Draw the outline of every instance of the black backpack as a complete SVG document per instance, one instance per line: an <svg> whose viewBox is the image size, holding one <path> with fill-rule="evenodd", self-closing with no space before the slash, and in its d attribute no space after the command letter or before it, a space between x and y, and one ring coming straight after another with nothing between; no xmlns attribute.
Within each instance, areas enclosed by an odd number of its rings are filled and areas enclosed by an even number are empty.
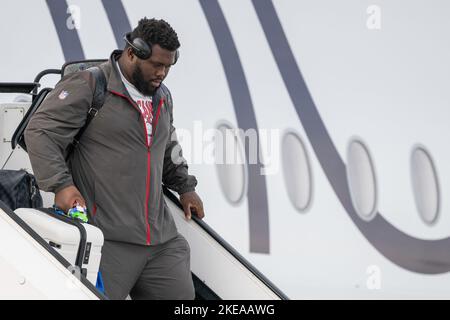
<svg viewBox="0 0 450 320"><path fill-rule="evenodd" d="M31 174L24 170L0 170L0 200L2 201L12 210L19 208L33 208L42 207L43 202L35 177Z"/></svg>
<svg viewBox="0 0 450 320"><path fill-rule="evenodd" d="M69 146L67 152L66 160L77 146L83 134L90 123L102 107L104 103L107 86L107 82L103 71L98 66L94 66L87 69L95 78L95 86L93 99L91 107L88 112L86 121L83 127L79 131L72 142ZM33 101L30 107L14 133L12 138L11 145L13 150L18 145L27 151L26 143L24 137L25 130L32 116L40 106L45 99L47 95L52 89L50 88L45 88L33 97ZM80 70L70 71L75 72ZM64 65L62 69L64 71Z"/></svg>

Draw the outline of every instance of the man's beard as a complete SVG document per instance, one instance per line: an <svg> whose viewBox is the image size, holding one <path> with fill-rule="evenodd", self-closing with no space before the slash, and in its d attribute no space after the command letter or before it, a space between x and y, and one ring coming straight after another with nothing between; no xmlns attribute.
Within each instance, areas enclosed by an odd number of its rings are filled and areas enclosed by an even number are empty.
<svg viewBox="0 0 450 320"><path fill-rule="evenodd" d="M139 65L137 65L132 73L132 77L133 83L137 90L146 96L152 96L155 92L157 88L156 88L151 85L151 81L147 81L145 80L141 69Z"/></svg>

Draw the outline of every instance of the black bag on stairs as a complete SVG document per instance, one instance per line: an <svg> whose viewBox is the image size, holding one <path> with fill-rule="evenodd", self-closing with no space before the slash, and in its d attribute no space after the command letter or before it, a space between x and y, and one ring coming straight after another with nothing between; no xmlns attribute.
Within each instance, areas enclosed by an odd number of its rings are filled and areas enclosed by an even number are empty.
<svg viewBox="0 0 450 320"><path fill-rule="evenodd" d="M19 208L35 208L42 207L43 203L39 188L38 188L35 177L31 174L24 170L0 170L0 200L2 201L12 210Z"/></svg>

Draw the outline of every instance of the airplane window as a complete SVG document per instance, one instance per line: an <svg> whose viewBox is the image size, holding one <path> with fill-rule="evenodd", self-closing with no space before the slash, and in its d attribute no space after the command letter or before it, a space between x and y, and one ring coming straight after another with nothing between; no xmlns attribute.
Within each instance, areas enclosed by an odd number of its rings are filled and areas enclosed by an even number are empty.
<svg viewBox="0 0 450 320"><path fill-rule="evenodd" d="M439 214L439 206L440 196L438 178L432 158L423 146L416 146L413 150L411 156L411 177L416 206L420 215L424 222L430 225L435 223Z"/></svg>
<svg viewBox="0 0 450 320"><path fill-rule="evenodd" d="M292 131L285 133L282 142L282 155L283 171L285 184L290 201L297 211L304 212L310 207L312 196L312 175L310 162L304 143L298 134Z"/></svg>
<svg viewBox="0 0 450 320"><path fill-rule="evenodd" d="M221 188L227 200L233 205L237 205L241 203L247 191L248 180L247 175L247 169L244 150L241 140L234 127L228 123L222 122L217 127L217 131L215 139L215 161Z"/></svg>
<svg viewBox="0 0 450 320"><path fill-rule="evenodd" d="M348 146L347 155L347 175L353 207L361 218L367 221L371 220L375 217L377 210L377 185L374 167L369 151L363 142L358 139L353 139Z"/></svg>

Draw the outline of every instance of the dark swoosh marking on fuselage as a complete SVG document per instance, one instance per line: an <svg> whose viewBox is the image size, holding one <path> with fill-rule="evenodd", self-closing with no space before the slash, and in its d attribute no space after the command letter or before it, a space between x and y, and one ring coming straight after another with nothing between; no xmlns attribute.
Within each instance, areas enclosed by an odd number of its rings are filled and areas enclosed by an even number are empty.
<svg viewBox="0 0 450 320"><path fill-rule="evenodd" d="M346 168L320 116L316 106L307 87L289 44L273 4L271 0L252 0L253 4L282 77L295 109L323 169L338 198L352 220L369 242L382 254L388 259L399 266L411 271L428 274L436 274L450 271L450 238L435 240L424 240L412 237L399 230L383 218L379 211L373 220L366 222L358 216L353 207L346 175Z"/></svg>
<svg viewBox="0 0 450 320"><path fill-rule="evenodd" d="M239 128L244 130L253 129L257 130L257 123L252 101L244 71L232 36L223 13L217 0L199 0L209 25L221 59L227 80ZM270 253L269 217L266 181L261 172L262 166L258 159L258 164L248 164L248 192L247 196L248 204L250 235L250 251L258 253ZM249 159L249 153L246 147L246 158Z"/></svg>
<svg viewBox="0 0 450 320"><path fill-rule="evenodd" d="M121 0L101 0L104 7L110 24L117 43L117 48L124 48L124 40L123 38L125 34L131 31L131 25L130 23L124 7Z"/></svg>
<svg viewBox="0 0 450 320"><path fill-rule="evenodd" d="M85 59L85 57L79 36L76 28L72 29L68 28L66 23L69 16L67 12L68 8L67 2L64 0L46 0L47 5L49 9L61 46L64 56L66 62L70 61L83 60Z"/></svg>

